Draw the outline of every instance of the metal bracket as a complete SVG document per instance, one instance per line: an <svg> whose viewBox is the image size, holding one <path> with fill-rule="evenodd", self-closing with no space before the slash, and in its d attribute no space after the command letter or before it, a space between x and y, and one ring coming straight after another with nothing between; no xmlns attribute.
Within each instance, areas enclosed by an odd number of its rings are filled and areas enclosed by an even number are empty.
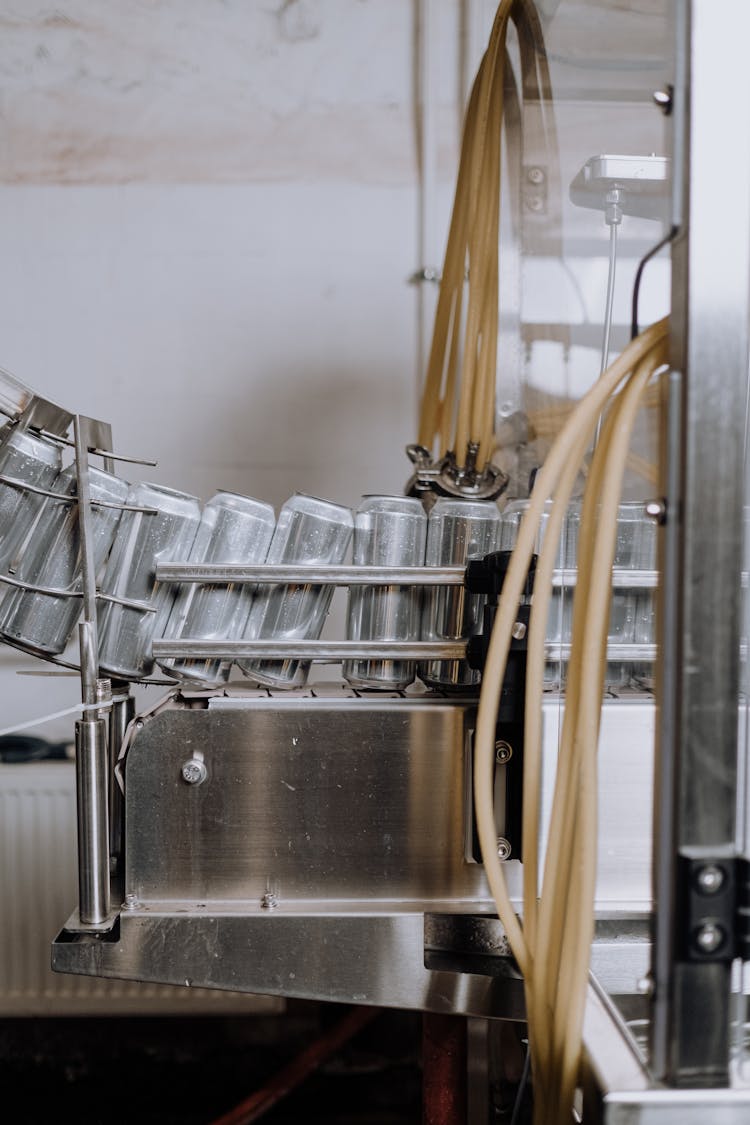
<svg viewBox="0 0 750 1125"><path fill-rule="evenodd" d="M727 963L750 952L750 945L743 953L743 943L740 937L740 922L746 932L750 911L745 907L738 909L739 864L743 864L746 873L748 868L747 861L738 861L733 853L700 849L684 849L679 856L679 894L677 906L679 920L680 948L677 952L679 960L690 962L704 962Z"/></svg>
<svg viewBox="0 0 750 1125"><path fill-rule="evenodd" d="M479 471L476 466L477 447L470 446L467 451L466 464L460 468L454 452L449 452L440 461L434 461L428 449L417 444L410 444L406 449L407 455L416 469L405 486L405 495L414 496L429 504L438 496L444 496L472 500L495 500L506 490L510 478L497 466L490 461Z"/></svg>

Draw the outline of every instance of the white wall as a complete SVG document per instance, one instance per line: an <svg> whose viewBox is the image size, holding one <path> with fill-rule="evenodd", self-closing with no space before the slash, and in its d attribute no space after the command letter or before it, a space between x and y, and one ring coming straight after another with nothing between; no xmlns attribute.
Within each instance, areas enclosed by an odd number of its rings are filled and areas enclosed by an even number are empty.
<svg viewBox="0 0 750 1125"><path fill-rule="evenodd" d="M0 3L0 366L65 407L111 421L119 450L158 459L158 469L134 469L130 476L161 481L207 499L217 488L236 489L280 505L296 488L352 504L365 491L401 490L409 469L403 449L415 437L417 293L406 281L418 266L418 186L415 120L415 5L409 0L128 0L64 0L53 7L38 0ZM77 700L75 679L13 677L15 667L48 668L3 650L3 726ZM438 0L438 110L444 118L441 165L448 200L452 181L457 68L456 4ZM66 735L71 723L64 720L43 733Z"/></svg>
<svg viewBox="0 0 750 1125"><path fill-rule="evenodd" d="M158 468L131 471L207 498L218 488L235 489L279 504L297 488L353 505L363 492L401 490L409 468L402 449L415 438L419 334L429 336L435 291L410 287L406 280L421 265L440 266L455 175L459 108L486 38L495 0L59 0L0 0L0 366L70 409L110 420L119 450L158 459ZM607 232L600 212L574 208L567 200L568 184L587 157L603 151L662 152L663 120L649 98L660 82L662 0L648 12L586 0L545 1L561 136L561 192L568 273L530 258L523 266L523 316L527 322L585 321L596 329L603 309ZM75 679L15 677L15 668L49 669L0 648L1 727L77 699ZM525 357L524 378L532 393L578 394L597 374L598 346L564 348L541 341ZM656 235L656 225L623 223L623 260L615 306L617 340L624 339L633 264ZM645 280L643 320L662 314L665 276L655 263ZM420 106L429 106L427 158L418 169ZM428 56L418 52L418 13L430 10ZM586 100L601 84L606 112ZM72 728L65 719L53 729L63 737ZM627 65L608 66L618 51Z"/></svg>

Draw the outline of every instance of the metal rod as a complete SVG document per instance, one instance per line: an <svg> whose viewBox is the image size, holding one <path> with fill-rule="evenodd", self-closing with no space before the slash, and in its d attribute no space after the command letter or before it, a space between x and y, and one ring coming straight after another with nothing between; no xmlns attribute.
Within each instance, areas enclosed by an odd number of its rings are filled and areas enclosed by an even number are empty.
<svg viewBox="0 0 750 1125"><path fill-rule="evenodd" d="M466 641L443 642L397 641L388 642L338 641L230 640L218 641L179 638L153 640L153 654L156 659L186 658L205 659L234 659L249 658L286 660L291 658L336 663L345 660L447 660L466 659ZM606 648L609 661L655 662L658 646L650 644L611 644ZM572 647L568 644L550 643L546 650L547 659L568 662Z"/></svg>
<svg viewBox="0 0 750 1125"><path fill-rule="evenodd" d="M258 566L207 564L159 563L156 569L157 580L163 582L203 582L213 583L236 582L286 584L377 585L463 586L466 571L464 567L402 567L396 568L369 566L334 566L270 565Z"/></svg>
<svg viewBox="0 0 750 1125"><path fill-rule="evenodd" d="M78 843L79 911L82 925L96 925L105 922L110 912L108 800L107 774L108 770L106 722L102 719L85 719L76 723L76 767Z"/></svg>
<svg viewBox="0 0 750 1125"><path fill-rule="evenodd" d="M373 659L386 660L449 660L464 659L466 655L466 642L417 642L307 641L247 640L237 641L203 641L180 638L153 641L153 654L156 659L191 657L198 659L223 659L254 658L286 660L291 658L336 663L348 659L363 660Z"/></svg>
<svg viewBox="0 0 750 1125"><path fill-rule="evenodd" d="M119 869L123 855L124 803L123 794L115 779L115 770L127 728L135 714L135 700L131 694L113 701L109 712L108 749L109 817L109 853L115 869ZM115 685L115 696L120 695L120 687L129 694L129 684Z"/></svg>
<svg viewBox="0 0 750 1125"><path fill-rule="evenodd" d="M242 564L211 564L157 563L156 576L158 581L189 583L234 583L279 584L288 583L348 586L365 585L464 586L466 572L464 567L406 567L396 568L369 566L350 567L342 566L246 566ZM658 571L642 571L617 568L612 572L612 586L619 589L650 589L658 586ZM578 579L574 568L554 571L552 580L554 588L574 588Z"/></svg>
<svg viewBox="0 0 750 1125"><path fill-rule="evenodd" d="M96 702L96 683L98 668L98 651L96 589L96 575L90 514L90 486L88 456L88 421L77 414L74 420L74 429L79 517L78 525L81 560L81 574L83 597L83 620L80 627L82 696L84 704Z"/></svg>

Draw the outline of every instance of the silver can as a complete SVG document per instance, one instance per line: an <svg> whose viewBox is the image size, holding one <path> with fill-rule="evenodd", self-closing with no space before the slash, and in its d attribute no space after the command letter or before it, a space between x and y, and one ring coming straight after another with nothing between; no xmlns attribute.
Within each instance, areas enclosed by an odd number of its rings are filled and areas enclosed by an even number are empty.
<svg viewBox="0 0 750 1125"><path fill-rule="evenodd" d="M175 584L156 583L155 569L158 562L183 562L187 560L200 523L201 509L197 498L157 484L137 483L128 492L127 503L150 511L128 511L123 514L116 539L101 581L101 593L108 596L99 601L98 613L99 633L99 661L101 670L110 676L125 680L137 680L149 675L153 669L152 642L154 636L161 636L169 616L178 588ZM138 604L121 604L117 599Z"/></svg>
<svg viewBox="0 0 750 1125"><path fill-rule="evenodd" d="M199 529L188 560L193 563L258 565L264 563L275 526L275 515L272 506L255 499L222 491L209 500L204 508ZM165 638L187 638L204 641L237 639L243 633L252 601L253 587L247 584L225 583L221 584L186 584L182 586L173 606L164 633ZM161 667L171 675L181 679L211 684L227 681L231 667L231 660L160 660Z"/></svg>
<svg viewBox="0 0 750 1125"><path fill-rule="evenodd" d="M353 518L350 510L327 501L297 493L282 506L267 557L267 564L336 565L345 561L353 530ZM245 639L282 640L314 640L320 636L333 594L333 587L310 584L296 584L260 587L254 599L244 634ZM256 682L276 688L302 687L309 674L310 662L250 660L238 662L243 671Z"/></svg>
<svg viewBox="0 0 750 1125"><path fill-rule="evenodd" d="M545 663L544 682L547 688L559 687L565 681L566 665L561 650L562 646L570 644L571 637L573 589L569 587L552 589L545 637L551 656ZM565 574L574 574L576 567L576 542L577 520L575 514L568 511L565 515L554 566ZM501 550L514 550L521 522L529 506L529 500L518 500L508 504L502 514ZM534 545L534 553L538 555L542 548L552 508L552 501L547 501L540 522Z"/></svg>
<svg viewBox="0 0 750 1125"><path fill-rule="evenodd" d="M14 429L8 433L0 450L0 476L50 490L62 467L61 449L58 445L33 432ZM30 541L31 534L44 502L44 497L16 486L0 481L0 572L15 574L21 556Z"/></svg>
<svg viewBox="0 0 750 1125"><path fill-rule="evenodd" d="M79 508L77 502L63 503L47 497L42 508L38 528L18 567L15 577L27 583L67 591L75 596L61 597L13 588L4 601L0 613L0 632L10 642L40 654L55 655L63 652L74 630L82 609L81 578L82 571ZM97 574L104 564L113 542L121 514L118 509L92 504L91 523L93 562ZM128 492L128 483L110 474L91 466L89 474L91 500L123 504ZM71 465L58 476L51 490L65 496L75 496L77 480L76 467Z"/></svg>
<svg viewBox="0 0 750 1125"><path fill-rule="evenodd" d="M430 511L427 531L426 566L458 566L500 549L501 514L494 503L438 498ZM463 588L427 587L423 602L421 636L425 641L458 641L480 633L486 596L470 595ZM463 688L477 684L481 674L471 669L465 661L428 661L419 665L419 675L426 684L440 688Z"/></svg>
<svg viewBox="0 0 750 1125"><path fill-rule="evenodd" d="M613 565L616 569L631 570L643 569L642 562L648 554L647 536L649 531L644 502L623 502L618 508L616 544ZM615 589L612 593L610 617L608 629L608 644L627 645L634 644L638 595L634 589ZM615 692L629 686L634 673L633 661L607 661L605 675L605 686L608 691ZM577 541L579 532L581 506L577 505L571 512L573 531Z"/></svg>
<svg viewBox="0 0 750 1125"><path fill-rule="evenodd" d="M427 517L421 502L417 499L395 496L367 496L354 514L353 565L400 566L421 566L424 562L427 528ZM347 638L351 640L374 641L406 641L419 639L421 591L413 586L364 587L352 586L349 596L347 622ZM351 685L358 688L403 689L415 679L416 667L414 662L365 660L344 662L343 675Z"/></svg>

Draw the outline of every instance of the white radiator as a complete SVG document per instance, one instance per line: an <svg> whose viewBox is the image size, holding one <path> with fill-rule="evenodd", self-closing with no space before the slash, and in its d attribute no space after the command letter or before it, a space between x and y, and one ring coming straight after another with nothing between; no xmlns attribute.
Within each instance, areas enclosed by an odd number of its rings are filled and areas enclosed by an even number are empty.
<svg viewBox="0 0 750 1125"><path fill-rule="evenodd" d="M274 1012L283 1010L284 1001L276 998L56 974L50 970L50 944L77 904L75 775L72 761L14 765L0 764L0 1016L35 1015L213 1013Z"/></svg>

